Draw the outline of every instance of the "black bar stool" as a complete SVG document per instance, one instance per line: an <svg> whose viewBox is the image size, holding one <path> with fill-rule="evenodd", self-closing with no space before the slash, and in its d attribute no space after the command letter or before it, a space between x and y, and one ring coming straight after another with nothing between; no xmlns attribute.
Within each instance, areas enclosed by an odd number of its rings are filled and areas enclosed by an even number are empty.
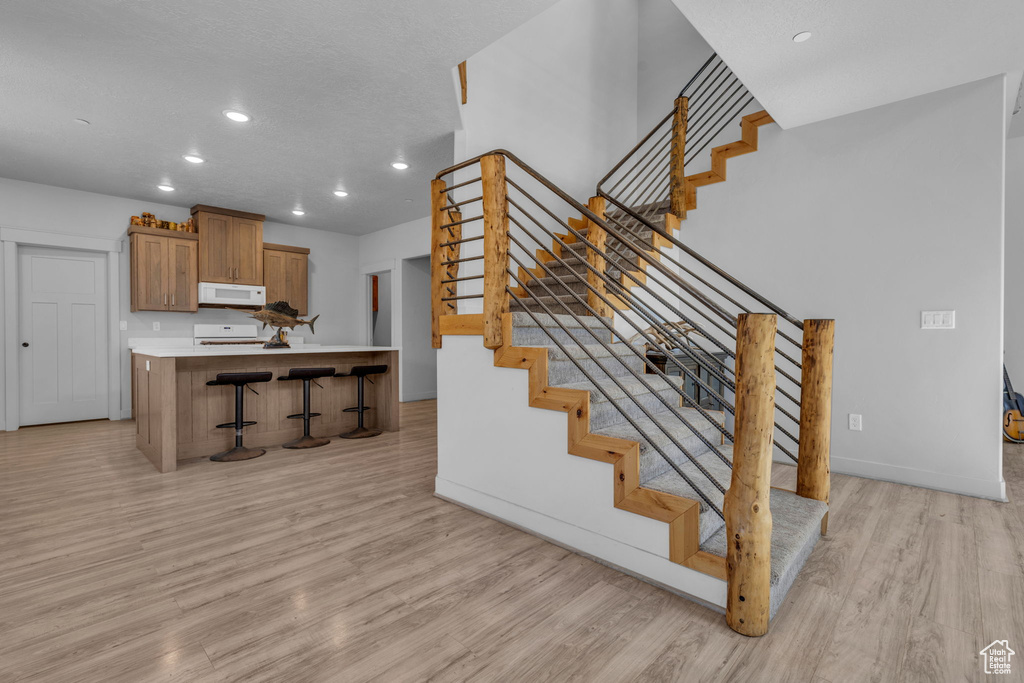
<svg viewBox="0 0 1024 683"><path fill-rule="evenodd" d="M303 419L303 436L283 444L283 448L297 449L318 447L329 444L331 440L324 438L315 438L310 435L310 419L322 414L310 412L310 383L315 379L334 376L336 368L291 368L287 376L278 376L278 381L292 381L301 380L303 384L303 413L286 416L290 419Z"/></svg>
<svg viewBox="0 0 1024 683"><path fill-rule="evenodd" d="M217 462L246 460L262 456L266 451L260 448L252 449L243 446L243 427L255 425L257 421L243 421L243 391L247 384L269 382L273 376L271 372L242 372L240 373L219 373L216 379L207 382L207 386L233 385L235 389L235 421L217 425L217 428L235 428L235 447L226 451L213 455L210 459ZM253 393L257 393L253 388L249 387Z"/></svg>
<svg viewBox="0 0 1024 683"><path fill-rule="evenodd" d="M388 371L388 365L373 365L371 366L356 366L346 373L338 373L334 377L347 377L352 376L357 378L357 407L345 408L343 412L356 412L358 416L358 425L356 429L340 435L341 438L351 439L373 437L381 434L381 430L370 430L365 428L363 422L363 413L371 408L364 405L364 378L372 382L367 375L382 374Z"/></svg>

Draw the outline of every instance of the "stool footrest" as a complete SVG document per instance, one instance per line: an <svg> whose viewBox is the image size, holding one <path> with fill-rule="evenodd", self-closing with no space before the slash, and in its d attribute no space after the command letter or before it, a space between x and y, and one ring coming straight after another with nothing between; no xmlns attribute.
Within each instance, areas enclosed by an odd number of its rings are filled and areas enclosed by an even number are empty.
<svg viewBox="0 0 1024 683"><path fill-rule="evenodd" d="M217 424L216 428L236 428L236 422L228 422L230 423ZM257 424L257 421L243 421L242 424L243 427L250 426Z"/></svg>
<svg viewBox="0 0 1024 683"><path fill-rule="evenodd" d="M350 412L364 412L372 409L368 406L358 407L354 407L343 409L343 412L349 413Z"/></svg>
<svg viewBox="0 0 1024 683"><path fill-rule="evenodd" d="M304 419L305 415L302 413L297 414L289 415L286 417L289 419ZM313 417L317 417L321 416L321 413L311 413L308 415L312 418Z"/></svg>

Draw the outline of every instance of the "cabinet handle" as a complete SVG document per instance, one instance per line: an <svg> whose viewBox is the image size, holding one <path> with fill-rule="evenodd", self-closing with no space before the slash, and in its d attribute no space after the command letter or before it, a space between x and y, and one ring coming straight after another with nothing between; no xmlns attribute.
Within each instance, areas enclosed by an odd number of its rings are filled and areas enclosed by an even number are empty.
<svg viewBox="0 0 1024 683"><path fill-rule="evenodd" d="M175 306L175 294L172 293L171 296L171 305L172 307Z"/></svg>
<svg viewBox="0 0 1024 683"><path fill-rule="evenodd" d="M168 295L165 293L163 296L163 303L165 307L167 306L168 302Z"/></svg>

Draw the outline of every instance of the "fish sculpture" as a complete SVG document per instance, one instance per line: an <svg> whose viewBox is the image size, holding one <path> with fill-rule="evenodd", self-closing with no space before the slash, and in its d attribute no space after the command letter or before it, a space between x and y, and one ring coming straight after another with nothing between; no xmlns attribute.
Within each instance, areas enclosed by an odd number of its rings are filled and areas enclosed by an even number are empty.
<svg viewBox="0 0 1024 683"><path fill-rule="evenodd" d="M261 310L251 313L251 317L263 323L263 330L268 324L278 329L285 327L292 329L304 325L309 325L311 333L315 333L314 324L318 318L319 314L308 320L297 319L298 310L292 307L285 301L278 301L266 305Z"/></svg>

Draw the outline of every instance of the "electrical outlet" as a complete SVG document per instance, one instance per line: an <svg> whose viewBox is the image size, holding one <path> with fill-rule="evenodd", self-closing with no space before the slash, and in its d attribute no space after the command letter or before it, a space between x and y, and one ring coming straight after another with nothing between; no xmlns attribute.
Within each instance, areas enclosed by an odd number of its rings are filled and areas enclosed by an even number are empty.
<svg viewBox="0 0 1024 683"><path fill-rule="evenodd" d="M921 329L955 329L955 311L921 311Z"/></svg>
<svg viewBox="0 0 1024 683"><path fill-rule="evenodd" d="M849 429L856 431L862 431L862 415L858 414L849 414Z"/></svg>
<svg viewBox="0 0 1024 683"><path fill-rule="evenodd" d="M160 322L153 322L153 330L156 331L160 331Z"/></svg>
<svg viewBox="0 0 1024 683"><path fill-rule="evenodd" d="M128 327L127 321L120 321L119 326L120 331L127 331Z"/></svg>

